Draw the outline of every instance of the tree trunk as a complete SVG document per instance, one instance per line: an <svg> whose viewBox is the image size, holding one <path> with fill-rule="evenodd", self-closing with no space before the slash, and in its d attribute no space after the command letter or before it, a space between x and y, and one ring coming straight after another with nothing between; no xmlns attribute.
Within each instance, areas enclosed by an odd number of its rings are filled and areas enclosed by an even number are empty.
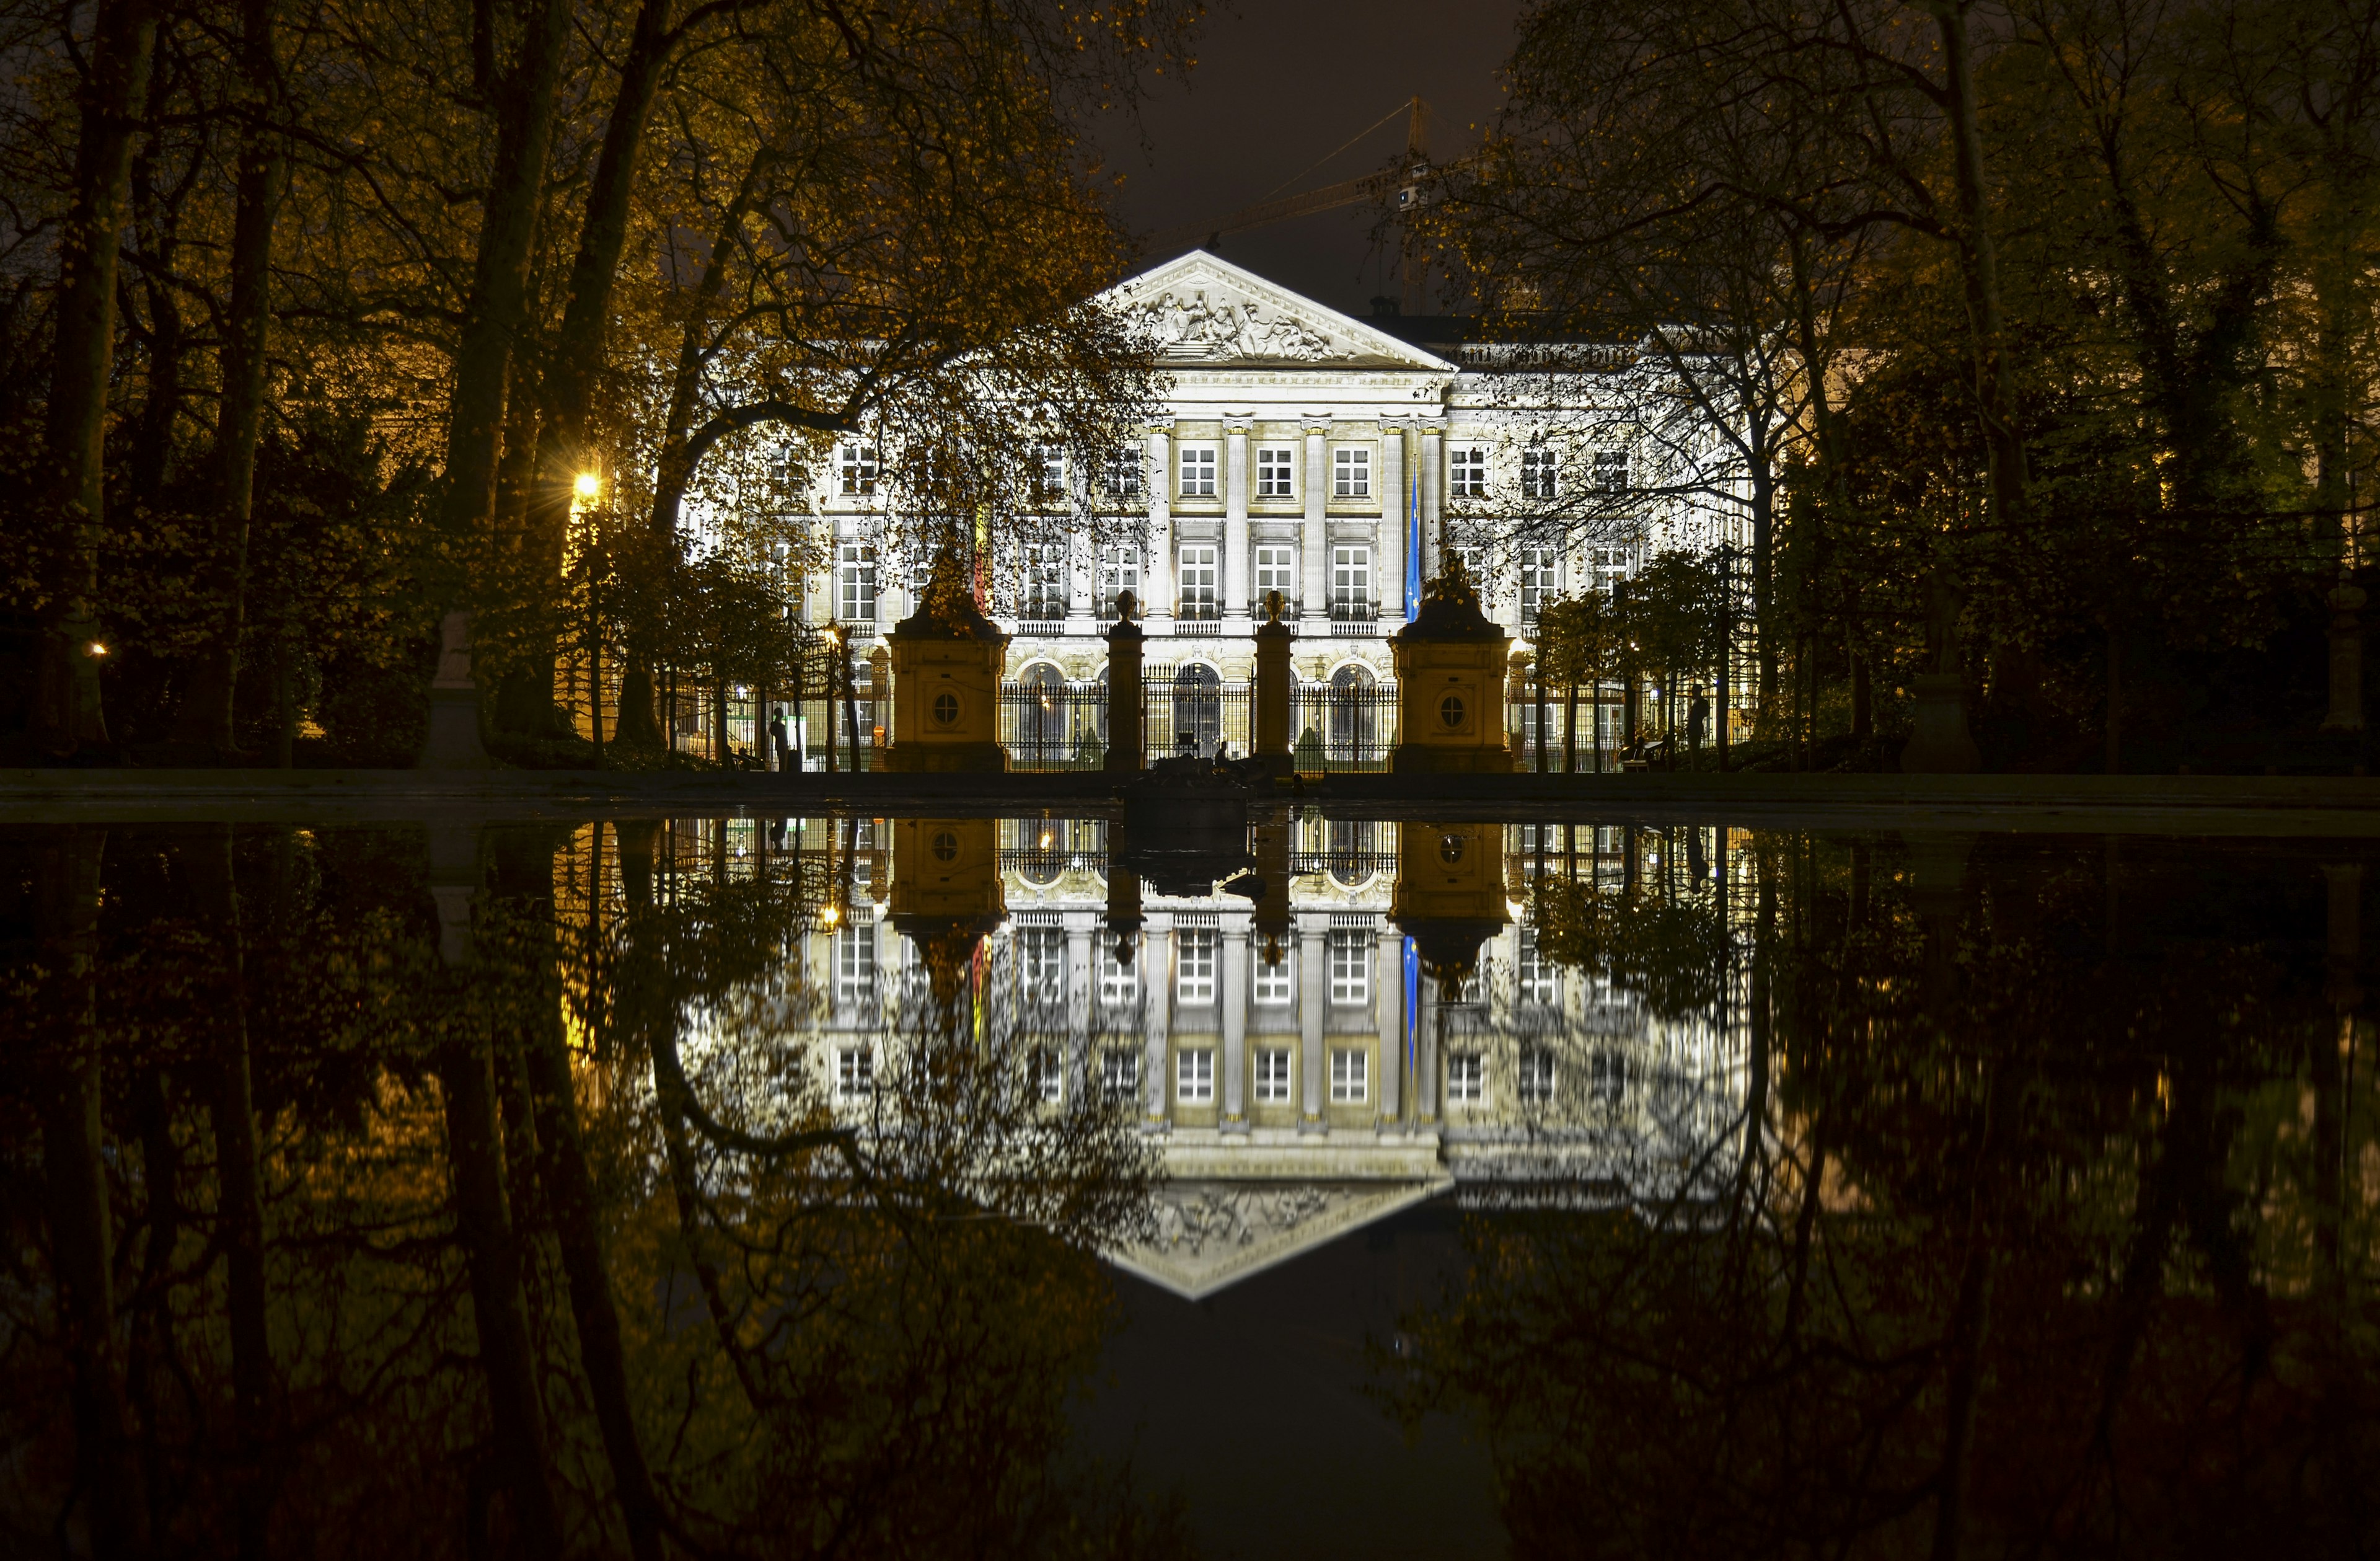
<svg viewBox="0 0 2380 1561"><path fill-rule="evenodd" d="M1950 0L1937 10L1946 63L1945 110L1951 141L1961 226L1958 238L1974 348L1974 392L1985 435L1996 519L2003 526L2015 526L2024 518L2027 474L2026 450L2015 421L2014 372L2006 348L1996 246L1988 208L1967 28L1967 11L1973 0Z"/></svg>
<svg viewBox="0 0 2380 1561"><path fill-rule="evenodd" d="M76 1434L76 1488L87 1497L93 1555L102 1558L138 1556L147 1551L146 1509L136 1473L126 1398L124 1356L115 1329L112 1225L101 1112L103 1079L97 1031L94 959L101 896L102 832L67 825L37 846L37 922L45 962L55 974L59 1012L69 1031L55 1074L42 1092L42 1177L60 1344L69 1370L68 1399Z"/></svg>
<svg viewBox="0 0 2380 1561"><path fill-rule="evenodd" d="M556 90L571 12L565 0L536 0L527 12L519 56L499 87L499 124L492 174L484 199L473 280L455 358L444 477L446 519L454 535L487 543L495 512L499 457L514 349L527 330L528 277L551 142Z"/></svg>
<svg viewBox="0 0 2380 1561"><path fill-rule="evenodd" d="M44 509L64 533L42 615L33 731L42 748L60 754L108 741L99 679L101 661L93 601L98 590L98 555L103 519L103 446L115 326L119 252L128 198L129 163L136 128L135 109L146 91L156 27L155 7L146 0L99 0L80 99L72 200L61 237L62 262L45 427Z"/></svg>
<svg viewBox="0 0 2380 1561"><path fill-rule="evenodd" d="M200 653L175 729L176 741L207 745L221 754L234 748L233 726L240 640L245 622L246 567L257 452L262 427L271 308L271 241L284 187L285 141L272 123L279 109L273 36L276 0L242 0L241 85L249 116L239 154L230 263L230 297L222 357L222 381L213 457L212 529L206 566L205 593L215 616L210 641Z"/></svg>

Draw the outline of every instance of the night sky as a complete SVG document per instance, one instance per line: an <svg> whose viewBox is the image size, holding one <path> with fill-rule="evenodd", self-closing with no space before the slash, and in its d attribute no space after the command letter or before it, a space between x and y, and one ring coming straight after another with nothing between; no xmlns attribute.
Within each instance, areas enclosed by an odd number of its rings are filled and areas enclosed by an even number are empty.
<svg viewBox="0 0 2380 1561"><path fill-rule="evenodd" d="M1402 105L1418 92L1434 111L1429 150L1441 160L1475 143L1503 101L1499 71L1510 51L1522 0L1375 0L1364 5L1318 0L1246 0L1233 12L1218 7L1208 19L1186 83L1160 80L1140 116L1145 150L1122 125L1110 127L1109 163L1124 179L1117 197L1123 219L1138 233L1214 218L1259 201L1382 116L1398 113L1357 143L1280 192L1285 194L1373 172L1401 152L1406 128ZM1373 294L1394 293L1392 252L1371 238L1374 213L1358 205L1224 238L1220 250L1227 259L1337 309L1361 316Z"/></svg>

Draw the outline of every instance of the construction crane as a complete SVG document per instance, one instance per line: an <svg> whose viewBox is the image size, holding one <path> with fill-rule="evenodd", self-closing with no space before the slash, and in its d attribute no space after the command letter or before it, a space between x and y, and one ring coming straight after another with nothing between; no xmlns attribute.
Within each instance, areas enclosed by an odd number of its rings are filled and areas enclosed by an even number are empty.
<svg viewBox="0 0 2380 1561"><path fill-rule="evenodd" d="M1394 193L1394 220L1400 241L1401 312L1410 315L1421 312L1426 265L1415 216L1427 203L1435 178L1469 164L1468 157L1435 169L1427 152L1429 110L1417 95L1409 100L1406 154L1399 166L1296 194L1268 199L1211 221L1173 226L1152 234L1148 243L1151 254L1169 254L1189 246L1214 248L1222 237L1300 216L1356 204L1376 203Z"/></svg>

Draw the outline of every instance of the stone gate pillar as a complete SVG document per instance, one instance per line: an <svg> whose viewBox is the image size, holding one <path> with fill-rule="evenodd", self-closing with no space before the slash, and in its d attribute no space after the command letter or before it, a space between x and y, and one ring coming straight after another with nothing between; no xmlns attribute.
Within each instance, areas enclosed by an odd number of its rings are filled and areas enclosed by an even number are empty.
<svg viewBox="0 0 2380 1561"><path fill-rule="evenodd" d="M1282 619L1284 604L1279 591L1268 591L1264 621L1256 630L1254 705L1251 723L1253 753L1275 774L1287 774L1291 769L1291 657L1293 631Z"/></svg>
<svg viewBox="0 0 2380 1561"><path fill-rule="evenodd" d="M894 682L891 742L884 755L887 771L1005 771L1009 761L998 739L999 696L1008 637L981 614L954 559L945 553L938 561L917 610L887 634Z"/></svg>
<svg viewBox="0 0 2380 1561"><path fill-rule="evenodd" d="M1108 745L1103 766L1109 772L1137 772L1144 767L1142 670L1146 633L1133 619L1138 604L1133 591L1119 592L1117 621L1106 635L1109 645L1108 687Z"/></svg>
<svg viewBox="0 0 2380 1561"><path fill-rule="evenodd" d="M1449 555L1442 573L1427 583L1418 613L1390 641L1399 685L1400 732L1390 767L1397 773L1509 773L1514 763L1502 722L1508 636L1484 616L1458 555Z"/></svg>

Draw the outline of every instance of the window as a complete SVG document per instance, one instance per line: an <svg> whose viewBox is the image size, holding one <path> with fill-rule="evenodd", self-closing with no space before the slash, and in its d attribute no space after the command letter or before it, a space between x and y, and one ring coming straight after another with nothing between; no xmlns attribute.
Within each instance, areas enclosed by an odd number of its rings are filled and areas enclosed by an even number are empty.
<svg viewBox="0 0 2380 1561"><path fill-rule="evenodd" d="M1211 1049L1183 1050L1177 1056L1177 1099L1184 1104L1208 1104L1213 1100L1213 1072L1214 1054Z"/></svg>
<svg viewBox="0 0 2380 1561"><path fill-rule="evenodd" d="M1064 618L1066 612L1066 579L1065 548L1062 543L1039 543L1025 545L1023 594L1020 605L1020 618L1049 622Z"/></svg>
<svg viewBox="0 0 2380 1561"><path fill-rule="evenodd" d="M1036 491L1038 495L1047 498L1062 494L1065 490L1065 458L1062 447L1055 445L1043 445L1038 452L1038 466L1036 477Z"/></svg>
<svg viewBox="0 0 2380 1561"><path fill-rule="evenodd" d="M1211 620L1218 617L1216 549L1213 545L1184 545L1180 550L1178 617L1195 620Z"/></svg>
<svg viewBox="0 0 2380 1561"><path fill-rule="evenodd" d="M1141 1057L1139 1052L1129 1050L1110 1050L1102 1054L1100 1083L1104 1098L1111 1104L1129 1103L1139 1091Z"/></svg>
<svg viewBox="0 0 2380 1561"><path fill-rule="evenodd" d="M1041 1048L1032 1053L1037 1091L1040 1100L1046 1104L1059 1104L1062 1095L1062 1076L1058 1057L1052 1049Z"/></svg>
<svg viewBox="0 0 2380 1561"><path fill-rule="evenodd" d="M1521 476L1523 495L1526 498L1551 500L1559 495L1558 459L1555 451L1542 448L1530 448L1523 452Z"/></svg>
<svg viewBox="0 0 2380 1561"><path fill-rule="evenodd" d="M1260 949L1255 967L1252 999L1260 1006L1284 1006L1292 1001L1292 954L1287 947L1280 949L1278 960L1264 959Z"/></svg>
<svg viewBox="0 0 2380 1561"><path fill-rule="evenodd" d="M1591 551L1590 567L1593 588L1609 593L1617 582L1628 577L1629 555L1626 549L1598 549Z"/></svg>
<svg viewBox="0 0 2380 1561"><path fill-rule="evenodd" d="M1260 1104L1285 1104L1292 1099L1292 1054L1284 1049L1258 1050L1256 1058L1256 1100Z"/></svg>
<svg viewBox="0 0 2380 1561"><path fill-rule="evenodd" d="M873 546L848 542L838 545L836 616L846 623L873 625L877 616L877 562Z"/></svg>
<svg viewBox="0 0 2380 1561"><path fill-rule="evenodd" d="M1114 944L1100 942L1098 955L1098 1001L1101 1006L1111 1008L1128 1006L1137 998L1139 988L1137 967L1120 961Z"/></svg>
<svg viewBox="0 0 2380 1561"><path fill-rule="evenodd" d="M1257 453L1257 497L1262 498L1292 498L1294 494L1295 449L1288 446L1260 447Z"/></svg>
<svg viewBox="0 0 2380 1561"><path fill-rule="evenodd" d="M1543 956L1538 945L1538 933L1536 928L1525 927L1520 930L1518 957L1516 966L1518 1000L1524 1004L1548 1007L1558 1002L1558 969Z"/></svg>
<svg viewBox="0 0 2380 1561"><path fill-rule="evenodd" d="M1535 622L1545 599L1559 591L1558 554L1551 548L1525 547L1521 552L1521 601L1524 622Z"/></svg>
<svg viewBox="0 0 2380 1561"><path fill-rule="evenodd" d="M1604 492L1624 492L1629 486L1629 457L1627 451L1607 449L1595 451L1592 457L1592 483L1597 490Z"/></svg>
<svg viewBox="0 0 2380 1561"><path fill-rule="evenodd" d="M1123 446L1111 452L1103 462L1102 476L1106 494L1111 498L1137 498L1142 492L1143 475L1143 455L1136 447Z"/></svg>
<svg viewBox="0 0 2380 1561"><path fill-rule="evenodd" d="M877 952L875 925L869 923L844 928L835 933L833 945L835 995L838 1004L850 1004L874 998L876 991Z"/></svg>
<svg viewBox="0 0 2380 1561"><path fill-rule="evenodd" d="M1370 497L1370 452L1368 448L1341 447L1334 451L1333 470L1333 497L1341 499Z"/></svg>
<svg viewBox="0 0 2380 1561"><path fill-rule="evenodd" d="M1113 621L1118 616L1118 598L1121 592L1130 591L1144 609L1147 604L1142 595L1140 549L1131 546L1111 546L1103 550L1100 566L1099 615L1103 620Z"/></svg>
<svg viewBox="0 0 2380 1561"><path fill-rule="evenodd" d="M1360 1103L1367 1098L1367 1055L1364 1051L1348 1049L1332 1051L1330 1069L1330 1098L1333 1103Z"/></svg>
<svg viewBox="0 0 2380 1561"><path fill-rule="evenodd" d="M1218 934L1214 929L1184 929L1177 937L1176 982L1177 999L1185 1004L1210 1004L1215 1000Z"/></svg>
<svg viewBox="0 0 2380 1561"><path fill-rule="evenodd" d="M1256 603L1264 604L1269 591L1280 591L1286 608L1293 609L1298 599L1297 551L1293 546L1284 545L1260 545L1256 548Z"/></svg>
<svg viewBox="0 0 2380 1561"><path fill-rule="evenodd" d="M1337 929L1329 933L1330 1002L1344 1005L1360 1004L1368 1001L1372 950L1370 934L1361 930Z"/></svg>
<svg viewBox="0 0 2380 1561"><path fill-rule="evenodd" d="M868 445L851 444L841 446L839 453L840 492L845 495L866 495L874 494L880 472L880 459L877 448Z"/></svg>
<svg viewBox="0 0 2380 1561"><path fill-rule="evenodd" d="M1486 1079L1483 1055L1476 1053L1457 1053L1449 1055L1447 1079L1447 1098L1451 1103L1481 1104L1486 1101Z"/></svg>
<svg viewBox="0 0 2380 1561"><path fill-rule="evenodd" d="M1556 1080L1556 1067L1554 1055L1542 1047L1523 1047L1519 1059L1517 1077L1517 1092L1522 1103L1530 1104L1546 1103L1553 1097Z"/></svg>
<svg viewBox="0 0 2380 1561"><path fill-rule="evenodd" d="M1460 559L1465 575L1475 588L1484 588L1488 583L1485 549L1477 545L1457 544L1448 550Z"/></svg>
<svg viewBox="0 0 2380 1561"><path fill-rule="evenodd" d="M1371 548L1360 545L1340 545L1332 549L1331 607L1333 616L1341 618L1361 618L1368 616L1371 604L1370 582Z"/></svg>
<svg viewBox="0 0 2380 1561"><path fill-rule="evenodd" d="M838 1048L836 1058L835 1094L839 1101L853 1102L864 1099L872 1093L874 1086L874 1061L872 1050L863 1045Z"/></svg>
<svg viewBox="0 0 2380 1561"><path fill-rule="evenodd" d="M1020 994L1028 1002L1050 1004L1061 1003L1065 996L1064 934L1060 927L1020 927L1015 932L1015 950Z"/></svg>
<svg viewBox="0 0 2380 1561"><path fill-rule="evenodd" d="M1598 1107L1612 1108L1621 1104L1626 1091L1627 1073L1625 1059L1620 1053L1609 1051L1597 1051L1587 1058L1587 1093L1590 1101Z"/></svg>
<svg viewBox="0 0 2380 1561"><path fill-rule="evenodd" d="M1180 453L1181 496L1185 498L1216 496L1216 449L1208 447L1184 447Z"/></svg>
<svg viewBox="0 0 2380 1561"><path fill-rule="evenodd" d="M1487 452L1483 447L1458 447L1451 452L1450 479L1450 495L1458 498L1478 498L1487 496L1488 486Z"/></svg>

